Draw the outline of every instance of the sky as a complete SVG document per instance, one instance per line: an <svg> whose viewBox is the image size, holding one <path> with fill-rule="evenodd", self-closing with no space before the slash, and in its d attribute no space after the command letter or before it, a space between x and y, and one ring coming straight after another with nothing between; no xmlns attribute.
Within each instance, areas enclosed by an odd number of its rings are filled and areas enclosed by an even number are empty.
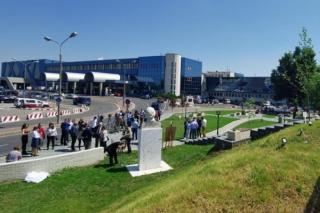
<svg viewBox="0 0 320 213"><path fill-rule="evenodd" d="M94 60L100 58L108 59L162 55L169 53L177 53L185 57L203 61L203 72L228 70L245 74L247 76L269 76L272 70L277 67L279 58L286 52L293 51L299 40L299 34L304 26L308 31L308 35L311 37L317 56L320 52L320 0L314 0L54 0L0 0L0 62L9 61L12 57L18 60L41 59L58 59L58 47L54 43L44 41L43 36L49 36L58 41L64 40L73 31L80 33L77 37L70 39L63 47L63 61Z"/></svg>

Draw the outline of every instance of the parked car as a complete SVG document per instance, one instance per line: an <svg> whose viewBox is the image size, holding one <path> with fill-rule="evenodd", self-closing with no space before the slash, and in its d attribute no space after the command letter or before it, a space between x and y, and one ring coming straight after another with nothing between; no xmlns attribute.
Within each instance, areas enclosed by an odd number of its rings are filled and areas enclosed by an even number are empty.
<svg viewBox="0 0 320 213"><path fill-rule="evenodd" d="M14 106L16 106L18 108L36 108L49 107L49 102L45 101L42 101L37 99L21 98L16 98L14 102Z"/></svg>
<svg viewBox="0 0 320 213"><path fill-rule="evenodd" d="M0 95L0 103L14 103L14 102L16 98L15 96L10 96Z"/></svg>
<svg viewBox="0 0 320 213"><path fill-rule="evenodd" d="M41 103L41 107L46 108L46 107L50 107L50 105L48 101L40 100L38 101Z"/></svg>
<svg viewBox="0 0 320 213"><path fill-rule="evenodd" d="M73 100L73 104L76 105L84 105L88 106L91 105L91 98L89 97L78 97L74 99Z"/></svg>
<svg viewBox="0 0 320 213"><path fill-rule="evenodd" d="M66 94L65 97L67 99L74 99L79 97L75 94Z"/></svg>

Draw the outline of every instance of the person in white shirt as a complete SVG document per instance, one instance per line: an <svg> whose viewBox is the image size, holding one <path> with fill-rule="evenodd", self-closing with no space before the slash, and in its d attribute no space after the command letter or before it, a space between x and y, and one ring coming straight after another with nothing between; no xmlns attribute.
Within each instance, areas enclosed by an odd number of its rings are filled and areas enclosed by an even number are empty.
<svg viewBox="0 0 320 213"><path fill-rule="evenodd" d="M91 122L90 125L91 131L95 132L94 131L94 130L97 126L97 117L95 116Z"/></svg>
<svg viewBox="0 0 320 213"><path fill-rule="evenodd" d="M202 127L201 133L202 131L202 137L206 137L206 133L207 121L204 117L201 117L202 126L201 129Z"/></svg>
<svg viewBox="0 0 320 213"><path fill-rule="evenodd" d="M198 124L196 118L193 118L193 121L191 123L191 139L196 139L197 138L197 134Z"/></svg>
<svg viewBox="0 0 320 213"><path fill-rule="evenodd" d="M32 141L31 145L32 149L32 156L38 156L38 149L40 142L41 135L40 135L38 126L36 126L33 128L32 137Z"/></svg>
<svg viewBox="0 0 320 213"><path fill-rule="evenodd" d="M52 150L54 150L55 141L57 138L57 130L52 122L51 124L50 122L49 126L46 131L47 133L47 150L49 150L50 143L52 143Z"/></svg>
<svg viewBox="0 0 320 213"><path fill-rule="evenodd" d="M10 151L8 155L6 157L6 162L12 162L17 161L22 159L22 155L20 151L20 147L16 145L15 147L14 145L14 150Z"/></svg>
<svg viewBox="0 0 320 213"><path fill-rule="evenodd" d="M137 140L137 134L139 126L138 119L137 121L136 117L131 125L132 135L132 140Z"/></svg>

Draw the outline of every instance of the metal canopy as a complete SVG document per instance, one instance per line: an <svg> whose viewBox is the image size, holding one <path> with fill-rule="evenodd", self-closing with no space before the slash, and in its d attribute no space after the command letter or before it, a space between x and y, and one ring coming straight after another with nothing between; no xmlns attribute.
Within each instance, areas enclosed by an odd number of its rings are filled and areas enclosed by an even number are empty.
<svg viewBox="0 0 320 213"><path fill-rule="evenodd" d="M80 80L84 80L85 78L85 74L83 73L76 73L68 72L64 72L63 75L63 79L68 82L79 82Z"/></svg>
<svg viewBox="0 0 320 213"><path fill-rule="evenodd" d="M59 78L59 74L57 73L50 73L44 72L43 74L45 82L46 81L57 81Z"/></svg>
<svg viewBox="0 0 320 213"><path fill-rule="evenodd" d="M99 72L90 72L85 74L85 79L86 81L95 82L103 82L113 80L113 81L116 80L120 80L120 75L118 74L103 73Z"/></svg>

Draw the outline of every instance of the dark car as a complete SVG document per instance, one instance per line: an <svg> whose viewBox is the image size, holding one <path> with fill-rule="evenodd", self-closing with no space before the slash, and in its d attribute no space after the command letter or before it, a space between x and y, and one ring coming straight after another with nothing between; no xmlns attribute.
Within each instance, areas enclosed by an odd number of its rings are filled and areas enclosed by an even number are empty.
<svg viewBox="0 0 320 213"><path fill-rule="evenodd" d="M16 98L15 96L10 96L0 95L0 103L14 103L14 102Z"/></svg>
<svg viewBox="0 0 320 213"><path fill-rule="evenodd" d="M91 105L91 98L87 97L78 97L74 99L73 100L73 104L76 105L84 105L88 106Z"/></svg>

